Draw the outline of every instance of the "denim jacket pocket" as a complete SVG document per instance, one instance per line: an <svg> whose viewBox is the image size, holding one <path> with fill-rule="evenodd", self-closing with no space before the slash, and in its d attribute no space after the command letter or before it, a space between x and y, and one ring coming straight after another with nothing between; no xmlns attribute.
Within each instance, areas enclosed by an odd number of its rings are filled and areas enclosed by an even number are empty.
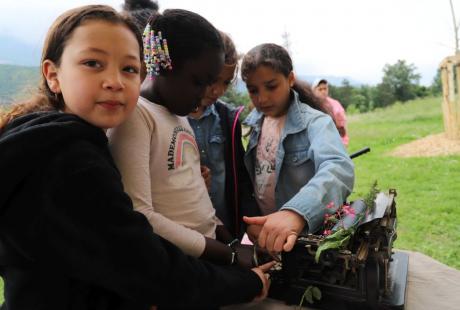
<svg viewBox="0 0 460 310"><path fill-rule="evenodd" d="M225 138L223 135L217 134L213 134L209 139L209 143L211 160L213 161L217 161L224 160L224 148Z"/></svg>
<svg viewBox="0 0 460 310"><path fill-rule="evenodd" d="M308 158L307 150L298 151L286 153L284 157L282 170L280 174L280 181L285 184L288 184L290 188L289 191L297 192L302 187L307 184L310 179L314 176L315 170L313 161ZM287 188L284 190L288 190Z"/></svg>
<svg viewBox="0 0 460 310"><path fill-rule="evenodd" d="M285 154L284 159L284 163L289 166L299 166L303 164L307 161L309 160L307 152L307 150L301 150L303 151L290 152Z"/></svg>

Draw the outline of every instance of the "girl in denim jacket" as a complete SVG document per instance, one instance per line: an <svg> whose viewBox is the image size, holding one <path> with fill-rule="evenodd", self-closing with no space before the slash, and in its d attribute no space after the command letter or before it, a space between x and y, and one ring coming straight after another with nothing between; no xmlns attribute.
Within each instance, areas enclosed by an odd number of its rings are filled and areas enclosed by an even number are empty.
<svg viewBox="0 0 460 310"><path fill-rule="evenodd" d="M300 231L312 233L318 230L322 225L327 205L333 203L336 208L342 204L353 189L354 179L354 166L343 145L338 132L331 117L320 111L322 107L310 89L296 82L291 59L287 51L283 47L273 44L262 44L249 51L245 56L242 63L242 77L245 82L255 108L244 122L253 128L244 160L253 184L261 216L243 218L248 225L247 233L252 241L257 241L259 246L271 252L290 251L293 247Z"/></svg>

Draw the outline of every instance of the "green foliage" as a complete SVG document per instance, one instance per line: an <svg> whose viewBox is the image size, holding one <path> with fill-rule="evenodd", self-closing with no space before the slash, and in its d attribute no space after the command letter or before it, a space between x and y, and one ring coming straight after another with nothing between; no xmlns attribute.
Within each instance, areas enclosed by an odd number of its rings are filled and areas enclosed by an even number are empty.
<svg viewBox="0 0 460 310"><path fill-rule="evenodd" d="M225 102L230 104L236 107L241 106L245 106L245 108L242 113L240 117L241 121L242 120L249 114L249 106L251 102L249 96L246 92L238 92L235 85L231 84L228 88L226 92L224 94L221 99Z"/></svg>
<svg viewBox="0 0 460 310"><path fill-rule="evenodd" d="M349 151L351 153L365 146L371 147L371 152L354 160L356 175L355 189L349 200L354 200L364 196L372 182L378 178L380 189L396 188L398 194L396 198L398 217L398 238L395 244L396 248L418 251L430 256L452 267L460 269L460 231L458 221L460 214L459 202L460 198L460 155L432 157L420 157L404 158L394 157L388 154L398 146L429 135L444 132L441 107L442 97L411 100L405 104L398 103L385 109L378 109L370 113L350 115L348 119L350 140Z"/></svg>
<svg viewBox="0 0 460 310"><path fill-rule="evenodd" d="M351 104L354 103L353 97L355 96L356 92L355 88L353 87L347 79L344 79L339 87L333 86L334 85L329 85L329 92L331 97L336 98L337 98L345 109Z"/></svg>
<svg viewBox="0 0 460 310"><path fill-rule="evenodd" d="M6 105L11 103L14 101L23 99L31 94L37 89L39 80L39 67L27 67L11 65L4 65L0 64L0 105Z"/></svg>
<svg viewBox="0 0 460 310"><path fill-rule="evenodd" d="M318 287L310 285L310 286L307 287L301 299L299 304L299 308L302 308L302 306L305 299L309 304L313 304L314 302L314 300L321 300L322 296L320 289Z"/></svg>
<svg viewBox="0 0 460 310"><path fill-rule="evenodd" d="M377 187L377 181L375 180L371 186L371 187L369 191L365 196L363 200L366 205L366 208L372 210L375 205L375 201L376 197L379 192L379 190Z"/></svg>
<svg viewBox="0 0 460 310"><path fill-rule="evenodd" d="M382 79L382 84L390 90L394 97L396 101L406 102L407 101L415 98L416 96L415 88L419 83L420 78L420 74L416 73L416 68L414 64L407 64L405 60L398 60L396 64L392 65L386 64L383 70L384 75Z"/></svg>
<svg viewBox="0 0 460 310"><path fill-rule="evenodd" d="M3 291L4 291L3 287L4 287L2 278L0 276L0 293L1 291L0 298L0 305L2 304L4 300L4 296Z"/></svg>
<svg viewBox="0 0 460 310"><path fill-rule="evenodd" d="M417 68L412 64L407 64L405 60L398 60L394 65L386 64L383 69L384 75L381 82L375 86L364 85L360 87L352 87L347 79L343 80L341 86L329 85L329 90L330 96L340 101L346 110L352 112L358 111L361 113L369 111L379 107L386 107L393 104L398 101L403 102L416 98L421 98L440 93L440 79L438 76L434 82L436 85L428 87L419 85L420 74L416 73Z"/></svg>
<svg viewBox="0 0 460 310"><path fill-rule="evenodd" d="M436 96L437 95L441 95L442 91L442 85L441 74L441 70L438 68L437 72L434 78L433 79L431 86L430 85L431 94Z"/></svg>
<svg viewBox="0 0 460 310"><path fill-rule="evenodd" d="M381 83L376 86L374 93L373 91L373 102L375 102L375 106L378 107L386 107L392 104L396 101L396 96L395 98L394 92L391 86L387 83Z"/></svg>
<svg viewBox="0 0 460 310"><path fill-rule="evenodd" d="M342 229L344 228L339 229L332 234L327 236L322 242L318 248L315 255L315 259L316 263L318 263L322 252L326 250L333 249L342 249L347 246L349 241L355 230L355 227L351 227L348 229Z"/></svg>
<svg viewBox="0 0 460 310"><path fill-rule="evenodd" d="M364 202L367 207L358 214L352 214L356 217L353 225L346 229L343 226L341 227L333 233L325 237L321 242L315 254L315 260L317 264L320 259L322 252L333 249L343 249L347 246L349 241L351 237L355 232L359 224L366 215L368 210L372 210L374 207L375 203L374 203L379 190L377 187L377 181L374 181L368 193L364 196ZM326 234L328 224L329 223L336 224L339 220L338 216L333 215L326 217L325 223L326 229L324 234ZM341 206L338 211L343 210L346 208L350 208L350 206ZM341 214L336 212L339 216Z"/></svg>

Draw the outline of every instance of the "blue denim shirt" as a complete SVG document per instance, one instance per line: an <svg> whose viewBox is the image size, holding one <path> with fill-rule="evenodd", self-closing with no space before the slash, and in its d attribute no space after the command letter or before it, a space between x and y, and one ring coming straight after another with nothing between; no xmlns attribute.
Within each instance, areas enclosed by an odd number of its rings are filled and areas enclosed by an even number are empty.
<svg viewBox="0 0 460 310"><path fill-rule="evenodd" d="M225 197L225 172L224 149L225 137L224 137L220 123L220 118L213 104L204 110L204 112L198 120L188 116L189 122L195 134L195 138L199 148L201 164L207 166L211 171L211 184L210 197L219 219L226 225L229 221L226 208Z"/></svg>
<svg viewBox="0 0 460 310"><path fill-rule="evenodd" d="M343 204L347 197L352 191L354 183L354 166L341 141L340 136L331 118L327 115L308 106L298 100L298 93L293 92L288 110L285 125L282 131L278 148L275 167L276 171L275 200L277 210L291 210L303 216L308 224L308 232L312 233L317 231L322 225L326 211L326 205L333 201L336 208ZM248 169L251 179L254 184L254 166L257 146L264 117L262 113L254 109L245 120L245 124L253 128L245 157L245 164Z"/></svg>

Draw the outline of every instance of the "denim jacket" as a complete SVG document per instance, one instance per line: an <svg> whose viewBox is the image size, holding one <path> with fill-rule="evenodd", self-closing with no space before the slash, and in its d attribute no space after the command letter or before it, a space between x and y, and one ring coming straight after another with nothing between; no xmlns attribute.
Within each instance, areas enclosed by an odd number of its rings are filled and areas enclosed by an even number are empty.
<svg viewBox="0 0 460 310"><path fill-rule="evenodd" d="M288 110L284 127L282 131L276 157L276 172L275 201L277 210L291 210L303 216L308 225L308 232L313 233L320 229L326 212L326 207L330 202L334 202L334 209L342 205L346 198L352 191L354 183L354 166L343 145L339 134L332 119L327 115L310 107L299 101L297 92L292 91L290 105ZM254 109L245 120L245 124L252 127L252 131L244 161L254 185L254 166L257 146L264 117L262 113Z"/></svg>
<svg viewBox="0 0 460 310"><path fill-rule="evenodd" d="M253 195L253 190L250 179L243 162L244 152L241 136L241 125L239 119L239 115L244 107L234 108L220 100L218 100L208 108L198 122L189 118L189 122L194 130L200 150L202 164L208 165L211 170L211 194L211 198L217 214L219 218L230 232L234 238L241 238L245 230L242 220L242 215L251 216L259 215L257 208L257 204ZM200 123L207 128L195 128ZM199 132L204 130L205 136L200 136Z"/></svg>

